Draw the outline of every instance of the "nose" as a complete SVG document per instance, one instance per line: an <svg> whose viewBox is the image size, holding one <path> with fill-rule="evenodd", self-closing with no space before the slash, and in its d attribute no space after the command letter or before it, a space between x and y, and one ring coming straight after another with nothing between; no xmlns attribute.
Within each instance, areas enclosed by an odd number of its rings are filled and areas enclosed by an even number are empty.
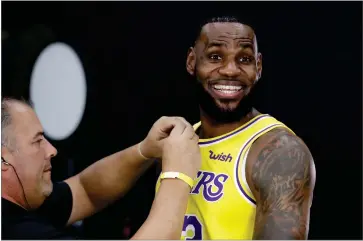
<svg viewBox="0 0 363 241"><path fill-rule="evenodd" d="M229 61L229 62L219 69L219 73L224 76L226 76L230 78L236 77L240 75L241 74L241 70L236 64L234 61Z"/></svg>
<svg viewBox="0 0 363 241"><path fill-rule="evenodd" d="M47 143L47 156L50 158L52 158L56 156L57 154L57 149L47 140L46 139Z"/></svg>

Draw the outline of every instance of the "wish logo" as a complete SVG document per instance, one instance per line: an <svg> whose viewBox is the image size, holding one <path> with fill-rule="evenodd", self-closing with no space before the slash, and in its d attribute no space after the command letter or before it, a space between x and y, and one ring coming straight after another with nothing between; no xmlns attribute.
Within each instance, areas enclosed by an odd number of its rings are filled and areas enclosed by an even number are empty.
<svg viewBox="0 0 363 241"><path fill-rule="evenodd" d="M199 194L201 191L205 200L212 202L218 201L224 194L223 189L224 189L224 185L229 177L228 175L222 173L218 174L211 172L203 171L199 171L197 175L197 178L201 177L197 184L194 187L191 193L192 194Z"/></svg>
<svg viewBox="0 0 363 241"><path fill-rule="evenodd" d="M210 152L209 158L213 160L217 160L225 162L230 162L232 161L232 157L231 154L228 153L228 155L224 154L223 152L219 154L214 153L213 151L209 150L209 154Z"/></svg>

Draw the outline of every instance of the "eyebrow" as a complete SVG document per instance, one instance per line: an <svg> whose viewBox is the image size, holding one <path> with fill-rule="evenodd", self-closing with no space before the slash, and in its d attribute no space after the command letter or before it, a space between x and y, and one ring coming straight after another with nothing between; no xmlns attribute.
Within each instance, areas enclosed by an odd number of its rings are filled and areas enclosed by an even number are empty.
<svg viewBox="0 0 363 241"><path fill-rule="evenodd" d="M244 42L245 43L240 43L239 46L244 49L246 49L251 48L249 49L254 50L254 45L253 44Z"/></svg>
<svg viewBox="0 0 363 241"><path fill-rule="evenodd" d="M208 44L205 49L208 49L214 47L223 47L221 46L227 47L227 44L226 43L213 41L213 42L208 43ZM253 52L254 48L254 45L252 43L246 42L241 42L243 43L239 43L239 46L243 49L248 49L248 48L252 50Z"/></svg>
<svg viewBox="0 0 363 241"><path fill-rule="evenodd" d="M207 44L209 45L206 46L206 50L207 49L214 47L223 47L221 46L227 47L227 44L222 42L219 42L213 41Z"/></svg>
<svg viewBox="0 0 363 241"><path fill-rule="evenodd" d="M36 133L33 139L35 139L41 136L44 136L44 132L40 131Z"/></svg>

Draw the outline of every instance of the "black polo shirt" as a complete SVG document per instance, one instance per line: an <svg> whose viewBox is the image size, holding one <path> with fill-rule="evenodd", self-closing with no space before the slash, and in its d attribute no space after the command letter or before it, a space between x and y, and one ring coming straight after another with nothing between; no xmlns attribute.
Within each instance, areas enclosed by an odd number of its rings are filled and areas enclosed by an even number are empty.
<svg viewBox="0 0 363 241"><path fill-rule="evenodd" d="M64 182L54 183L52 193L38 210L34 211L27 211L21 207L3 198L2 199L2 235L1 239L76 239L76 237L71 234L68 228L66 228L66 224L71 214L73 202L71 190L68 184Z"/></svg>

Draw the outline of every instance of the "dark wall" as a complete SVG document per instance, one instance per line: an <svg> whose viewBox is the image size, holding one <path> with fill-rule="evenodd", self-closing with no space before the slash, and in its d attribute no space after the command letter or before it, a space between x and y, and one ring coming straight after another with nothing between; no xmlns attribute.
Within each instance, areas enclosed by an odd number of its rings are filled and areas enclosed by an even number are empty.
<svg viewBox="0 0 363 241"><path fill-rule="evenodd" d="M163 115L181 115L191 122L198 121L198 110L190 89L191 85L185 69L185 57L194 35L196 22L209 15L236 15L251 22L256 31L260 49L263 55L263 75L258 87L258 101L256 105L261 112L269 113L284 122L306 141L315 159L317 174L317 180L311 216L310 239L361 239L362 175L361 143L362 103L362 2L356 2L189 2L73 2L37 2L2 2L2 27L8 36L2 39L2 94L27 97L32 66L39 52L50 42L63 41L71 45L81 57L86 72L88 88L86 113L80 126L68 140L53 142L60 152L55 159L53 179L58 180L66 176L67 160L74 159L75 173L80 171L98 159L140 141L156 119ZM146 218L153 198L156 168L152 168L125 198L85 222L86 237L91 239L102 238L120 238L125 217L129 217L134 232Z"/></svg>

